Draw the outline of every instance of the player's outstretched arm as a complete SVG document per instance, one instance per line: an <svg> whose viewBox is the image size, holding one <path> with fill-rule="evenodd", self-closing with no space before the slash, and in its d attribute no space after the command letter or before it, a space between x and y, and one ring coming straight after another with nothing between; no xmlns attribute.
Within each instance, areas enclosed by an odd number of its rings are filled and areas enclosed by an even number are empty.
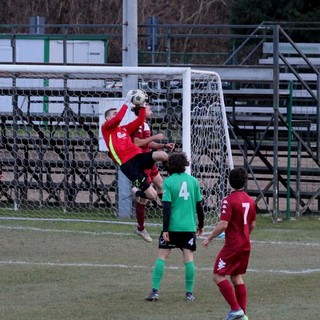
<svg viewBox="0 0 320 320"><path fill-rule="evenodd" d="M149 145L150 148L155 149L163 149L164 144L161 144L154 141L157 140L162 140L164 139L164 135L162 133L158 133L160 134L153 135L147 138L144 138L142 139L138 137L134 137L134 142L137 146L142 147ZM162 145L162 147L158 147L158 145Z"/></svg>
<svg viewBox="0 0 320 320"><path fill-rule="evenodd" d="M150 148L157 150L160 149L166 149L170 151L171 151L175 148L175 144L173 143L159 143L155 141L152 141L150 144ZM166 138L164 136L160 139L158 137L154 140L162 140ZM161 135L160 134L153 136L155 137L159 135Z"/></svg>
<svg viewBox="0 0 320 320"><path fill-rule="evenodd" d="M120 109L118 113L112 118L108 120L107 119L103 125L103 127L108 128L114 127L119 125L121 122L128 108L128 106L124 104Z"/></svg>
<svg viewBox="0 0 320 320"><path fill-rule="evenodd" d="M171 143L166 143L164 147L165 148L169 150L169 151L173 151L175 147L175 143L169 142Z"/></svg>
<svg viewBox="0 0 320 320"><path fill-rule="evenodd" d="M143 124L145 119L145 108L140 108L139 115L136 119L124 126L126 129L129 135L132 135L139 127L139 126Z"/></svg>
<svg viewBox="0 0 320 320"><path fill-rule="evenodd" d="M224 220L220 220L213 230L212 231L210 235L202 242L202 246L207 248L212 240L220 234L225 231L228 225L228 222Z"/></svg>

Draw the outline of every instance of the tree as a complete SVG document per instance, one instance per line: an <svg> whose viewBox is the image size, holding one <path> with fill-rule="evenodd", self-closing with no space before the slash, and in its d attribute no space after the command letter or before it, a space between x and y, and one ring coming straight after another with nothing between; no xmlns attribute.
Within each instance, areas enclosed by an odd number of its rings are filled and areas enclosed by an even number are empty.
<svg viewBox="0 0 320 320"><path fill-rule="evenodd" d="M18 33L28 33L29 18L32 16L41 16L45 17L46 24L56 25L63 24L71 25L90 24L107 24L111 26L108 29L95 27L90 30L91 34L107 34L111 35L109 45L108 62L121 63L122 51L122 0L35 0L31 1L19 0L7 0L2 2L2 9L0 12L0 20L2 24L25 24L24 28L19 28ZM146 24L147 17L156 16L161 24L189 24L190 28L176 28L175 31L187 34L187 36L171 43L173 51L187 52L198 51L212 51L212 48L218 48L222 46L222 40L217 40L208 44L208 38L201 41L192 39L191 34L198 33L210 32L210 30L200 30L193 27L197 24L228 24L228 7L227 0L178 0L174 1L170 0L138 0L138 21L140 25ZM89 31L83 28L74 26L69 32L81 34ZM55 28L47 29L49 33L61 34L64 30L56 26ZM143 35L139 41L139 48L145 48ZM141 26L138 33L142 34L146 32ZM162 50L165 50L165 45L162 41ZM161 33L169 31L162 29ZM6 29L7 30L3 31L7 33L11 31Z"/></svg>
<svg viewBox="0 0 320 320"><path fill-rule="evenodd" d="M289 35L297 42L313 42L320 41L319 33L318 30L312 32L312 28L316 23L319 28L318 22L320 14L320 2L317 0L309 0L305 1L297 0L266 0L262 1L256 0L232 0L230 8L230 24L247 25L258 25L265 21L266 22L274 22L284 26L290 25ZM311 32L305 32L309 29Z"/></svg>
<svg viewBox="0 0 320 320"><path fill-rule="evenodd" d="M232 0L230 8L230 24L245 24L254 25L262 23L264 21L282 21L291 22L302 21L307 22L314 21L318 21L320 10L320 2L316 0L300 1L302 0L293 0L289 1L285 0L266 0L262 1L256 0Z"/></svg>

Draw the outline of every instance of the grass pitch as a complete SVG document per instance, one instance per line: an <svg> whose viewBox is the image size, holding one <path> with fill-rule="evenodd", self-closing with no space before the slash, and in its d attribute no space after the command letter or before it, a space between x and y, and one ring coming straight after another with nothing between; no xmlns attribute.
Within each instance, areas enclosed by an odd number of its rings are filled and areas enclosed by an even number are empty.
<svg viewBox="0 0 320 320"><path fill-rule="evenodd" d="M147 243L133 233L134 225L100 223L0 220L1 257L0 262L0 319L7 320L25 319L32 320L47 319L87 320L114 319L128 320L193 319L224 319L229 309L211 278L213 260L223 243L222 239L213 241L208 249L201 247L201 239L198 239L198 249L194 256L197 269L194 294L198 299L192 303L184 301L184 271L181 252L176 249L170 255L161 287L159 302L145 302L144 297L150 291L152 267L157 254L157 238L160 231L159 227L147 227L154 239L153 243ZM257 226L252 235L253 245L249 269L244 278L248 287L248 319L270 320L275 318L283 320L302 319L314 320L319 319L320 273L319 255L320 251L320 240L319 236L320 222L319 217L304 217L294 221L284 221L278 224L272 224L270 217L258 216Z"/></svg>

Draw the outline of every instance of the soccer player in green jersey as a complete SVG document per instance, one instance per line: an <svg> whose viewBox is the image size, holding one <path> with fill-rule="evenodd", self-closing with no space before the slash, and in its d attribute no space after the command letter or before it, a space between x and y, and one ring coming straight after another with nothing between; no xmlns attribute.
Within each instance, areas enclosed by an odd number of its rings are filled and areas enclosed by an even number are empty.
<svg viewBox="0 0 320 320"><path fill-rule="evenodd" d="M166 178L163 184L163 196L162 200L163 206L163 229L159 238L158 255L154 265L152 276L152 291L144 298L149 301L154 301L159 299L159 294L160 284L164 274L166 260L169 256L171 249L180 248L183 254L183 260L185 267L185 297L187 301L195 301L193 291L195 275L195 266L192 252L196 251L196 236L203 234L204 215L202 204L202 197L198 180L185 172L186 168L189 164L188 160L185 153L173 153L168 156L167 169L170 176Z"/></svg>

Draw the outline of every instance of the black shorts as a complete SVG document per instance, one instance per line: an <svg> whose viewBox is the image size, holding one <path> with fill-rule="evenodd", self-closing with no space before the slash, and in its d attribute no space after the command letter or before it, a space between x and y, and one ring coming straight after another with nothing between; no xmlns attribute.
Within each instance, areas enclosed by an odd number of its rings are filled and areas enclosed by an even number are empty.
<svg viewBox="0 0 320 320"><path fill-rule="evenodd" d="M147 181L147 174L143 171L146 169L151 169L155 163L152 157L153 150L150 152L142 153L138 154L120 166L121 170L124 174L133 184L135 186L143 191L145 191L151 185Z"/></svg>
<svg viewBox="0 0 320 320"><path fill-rule="evenodd" d="M163 238L162 234L162 231L159 238L159 243L158 248L161 249L172 249L177 248L184 249L188 249L192 251L196 251L196 233L194 232L175 232L169 231L169 234L170 242L166 242Z"/></svg>

